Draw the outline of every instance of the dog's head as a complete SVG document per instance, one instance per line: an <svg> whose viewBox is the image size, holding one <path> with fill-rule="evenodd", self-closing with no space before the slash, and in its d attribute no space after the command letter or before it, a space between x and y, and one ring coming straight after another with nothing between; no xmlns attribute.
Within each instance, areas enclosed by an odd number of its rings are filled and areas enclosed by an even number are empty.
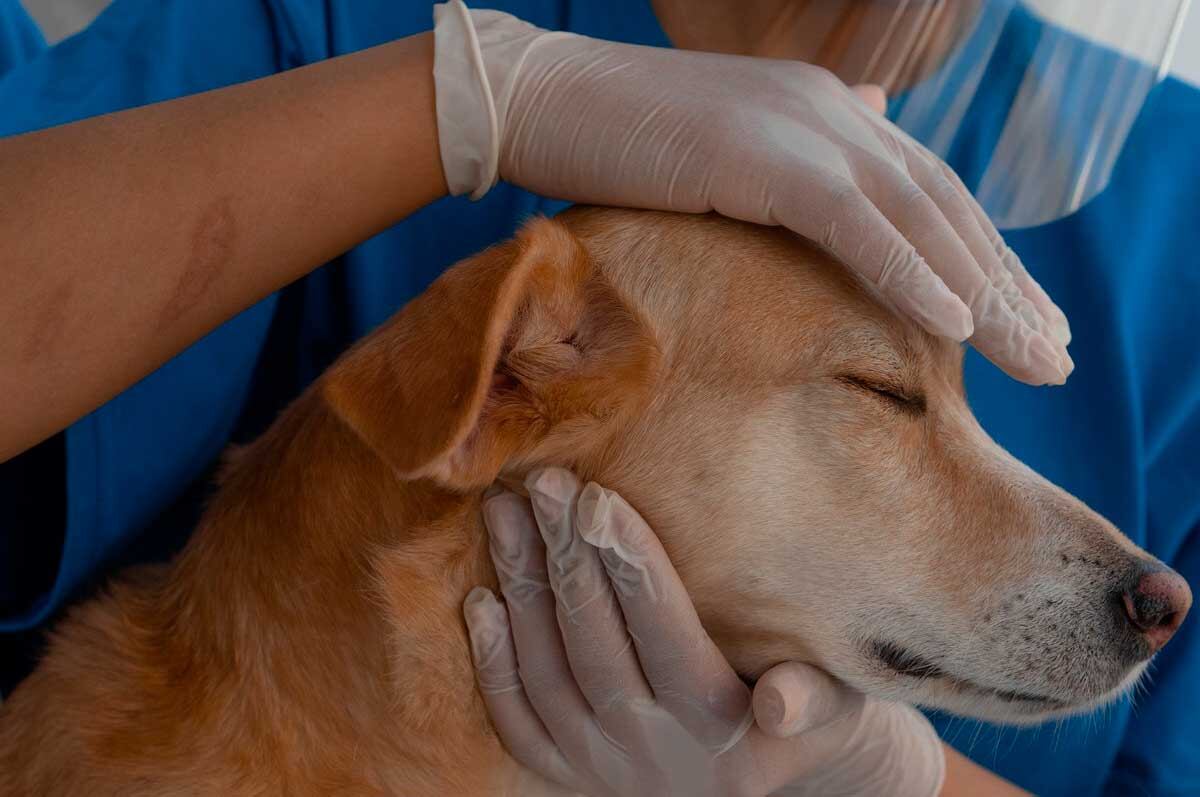
<svg viewBox="0 0 1200 797"><path fill-rule="evenodd" d="M561 464L620 492L647 517L673 558L707 627L740 672L752 678L781 660L809 661L868 693L993 720L1026 723L1099 705L1129 687L1177 627L1192 600L1186 583L1088 508L1005 453L977 425L963 395L960 346L922 332L814 247L787 233L713 217L578 208L553 221L535 221L517 238L455 267L330 371L322 391L337 413L404 479L427 479L461 492L482 490L497 477L518 477L536 464Z"/></svg>

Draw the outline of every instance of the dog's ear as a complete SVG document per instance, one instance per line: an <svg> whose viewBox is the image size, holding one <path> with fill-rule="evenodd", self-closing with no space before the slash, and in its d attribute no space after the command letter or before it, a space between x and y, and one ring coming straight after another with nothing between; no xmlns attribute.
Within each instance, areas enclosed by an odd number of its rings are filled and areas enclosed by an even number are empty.
<svg viewBox="0 0 1200 797"><path fill-rule="evenodd" d="M644 395L656 369L657 353L643 326L596 273L582 244L560 223L542 218L529 224L514 241L496 246L451 268L424 293L335 364L323 379L323 394L330 407L405 479L430 478L457 490L489 485L507 464L516 469L543 462L567 465L597 440L605 424Z"/></svg>

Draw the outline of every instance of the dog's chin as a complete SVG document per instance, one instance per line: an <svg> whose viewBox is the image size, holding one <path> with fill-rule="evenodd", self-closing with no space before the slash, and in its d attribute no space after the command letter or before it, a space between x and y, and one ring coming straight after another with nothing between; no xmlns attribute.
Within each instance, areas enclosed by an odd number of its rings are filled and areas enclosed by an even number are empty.
<svg viewBox="0 0 1200 797"><path fill-rule="evenodd" d="M845 679L867 693L883 698L946 712L967 718L1008 725L1032 725L1094 710L1122 697L1134 688L1146 669L1147 663L1138 664L1114 686L1088 694L1067 694L1038 682L1013 685L997 686L955 675L940 666L935 666L891 645L875 650L868 671Z"/></svg>
<svg viewBox="0 0 1200 797"><path fill-rule="evenodd" d="M921 707L947 712L962 717L1000 724L1017 726L1034 725L1059 718L1082 713L1108 702L1112 697L1103 697L1090 701L1077 702L994 689L956 680L931 680L910 688L902 688L896 698Z"/></svg>

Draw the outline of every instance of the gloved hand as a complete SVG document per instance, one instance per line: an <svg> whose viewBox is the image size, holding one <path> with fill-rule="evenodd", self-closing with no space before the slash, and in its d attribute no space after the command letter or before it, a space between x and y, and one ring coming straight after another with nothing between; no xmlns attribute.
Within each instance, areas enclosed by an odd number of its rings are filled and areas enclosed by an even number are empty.
<svg viewBox="0 0 1200 797"><path fill-rule="evenodd" d="M710 211L759 224L782 225L821 244L883 292L900 309L934 333L970 342L1017 379L1035 384L1063 382L1073 367L1065 348L1071 334L1065 317L1027 272L955 174L935 156L875 112L828 71L805 63L626 45L540 29L499 11L468 11L460 0L435 6L435 79L440 148L450 192L480 198L499 177L540 194L581 202L700 213Z"/></svg>
<svg viewBox="0 0 1200 797"><path fill-rule="evenodd" d="M550 469L533 472L525 483L531 499L501 490L490 492L482 506L505 603L483 588L472 590L464 605L479 686L501 741L517 761L545 778L593 797L762 796L791 784L785 794L931 796L939 792L946 766L941 742L927 720L908 706L875 700L846 689L815 668L790 662L766 672L751 693L704 631L683 586L653 532L623 498L592 483L583 488L568 471Z"/></svg>

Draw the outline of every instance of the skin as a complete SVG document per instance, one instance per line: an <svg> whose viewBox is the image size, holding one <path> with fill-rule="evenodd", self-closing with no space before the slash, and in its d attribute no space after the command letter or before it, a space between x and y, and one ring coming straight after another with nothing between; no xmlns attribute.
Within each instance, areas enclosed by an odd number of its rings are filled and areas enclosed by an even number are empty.
<svg viewBox="0 0 1200 797"><path fill-rule="evenodd" d="M892 0L749 0L737 3L690 3L685 0L653 0L654 9L666 33L677 48L800 60L822 66L849 84L875 83L891 94L921 79L940 63L979 13L981 0L920 0L903 4ZM918 50L912 48L913 41L921 42Z"/></svg>
<svg viewBox="0 0 1200 797"><path fill-rule="evenodd" d="M984 795L988 797L1016 797L1029 793L978 765L948 745L943 744L946 760L946 773L944 785L941 793L942 797L971 797L975 795Z"/></svg>
<svg viewBox="0 0 1200 797"><path fill-rule="evenodd" d="M99 406L236 313L447 193L436 136L431 34L423 34L242 85L0 140L0 184L22 188L0 194L0 313L7 333L0 337L0 461L7 460Z"/></svg>

